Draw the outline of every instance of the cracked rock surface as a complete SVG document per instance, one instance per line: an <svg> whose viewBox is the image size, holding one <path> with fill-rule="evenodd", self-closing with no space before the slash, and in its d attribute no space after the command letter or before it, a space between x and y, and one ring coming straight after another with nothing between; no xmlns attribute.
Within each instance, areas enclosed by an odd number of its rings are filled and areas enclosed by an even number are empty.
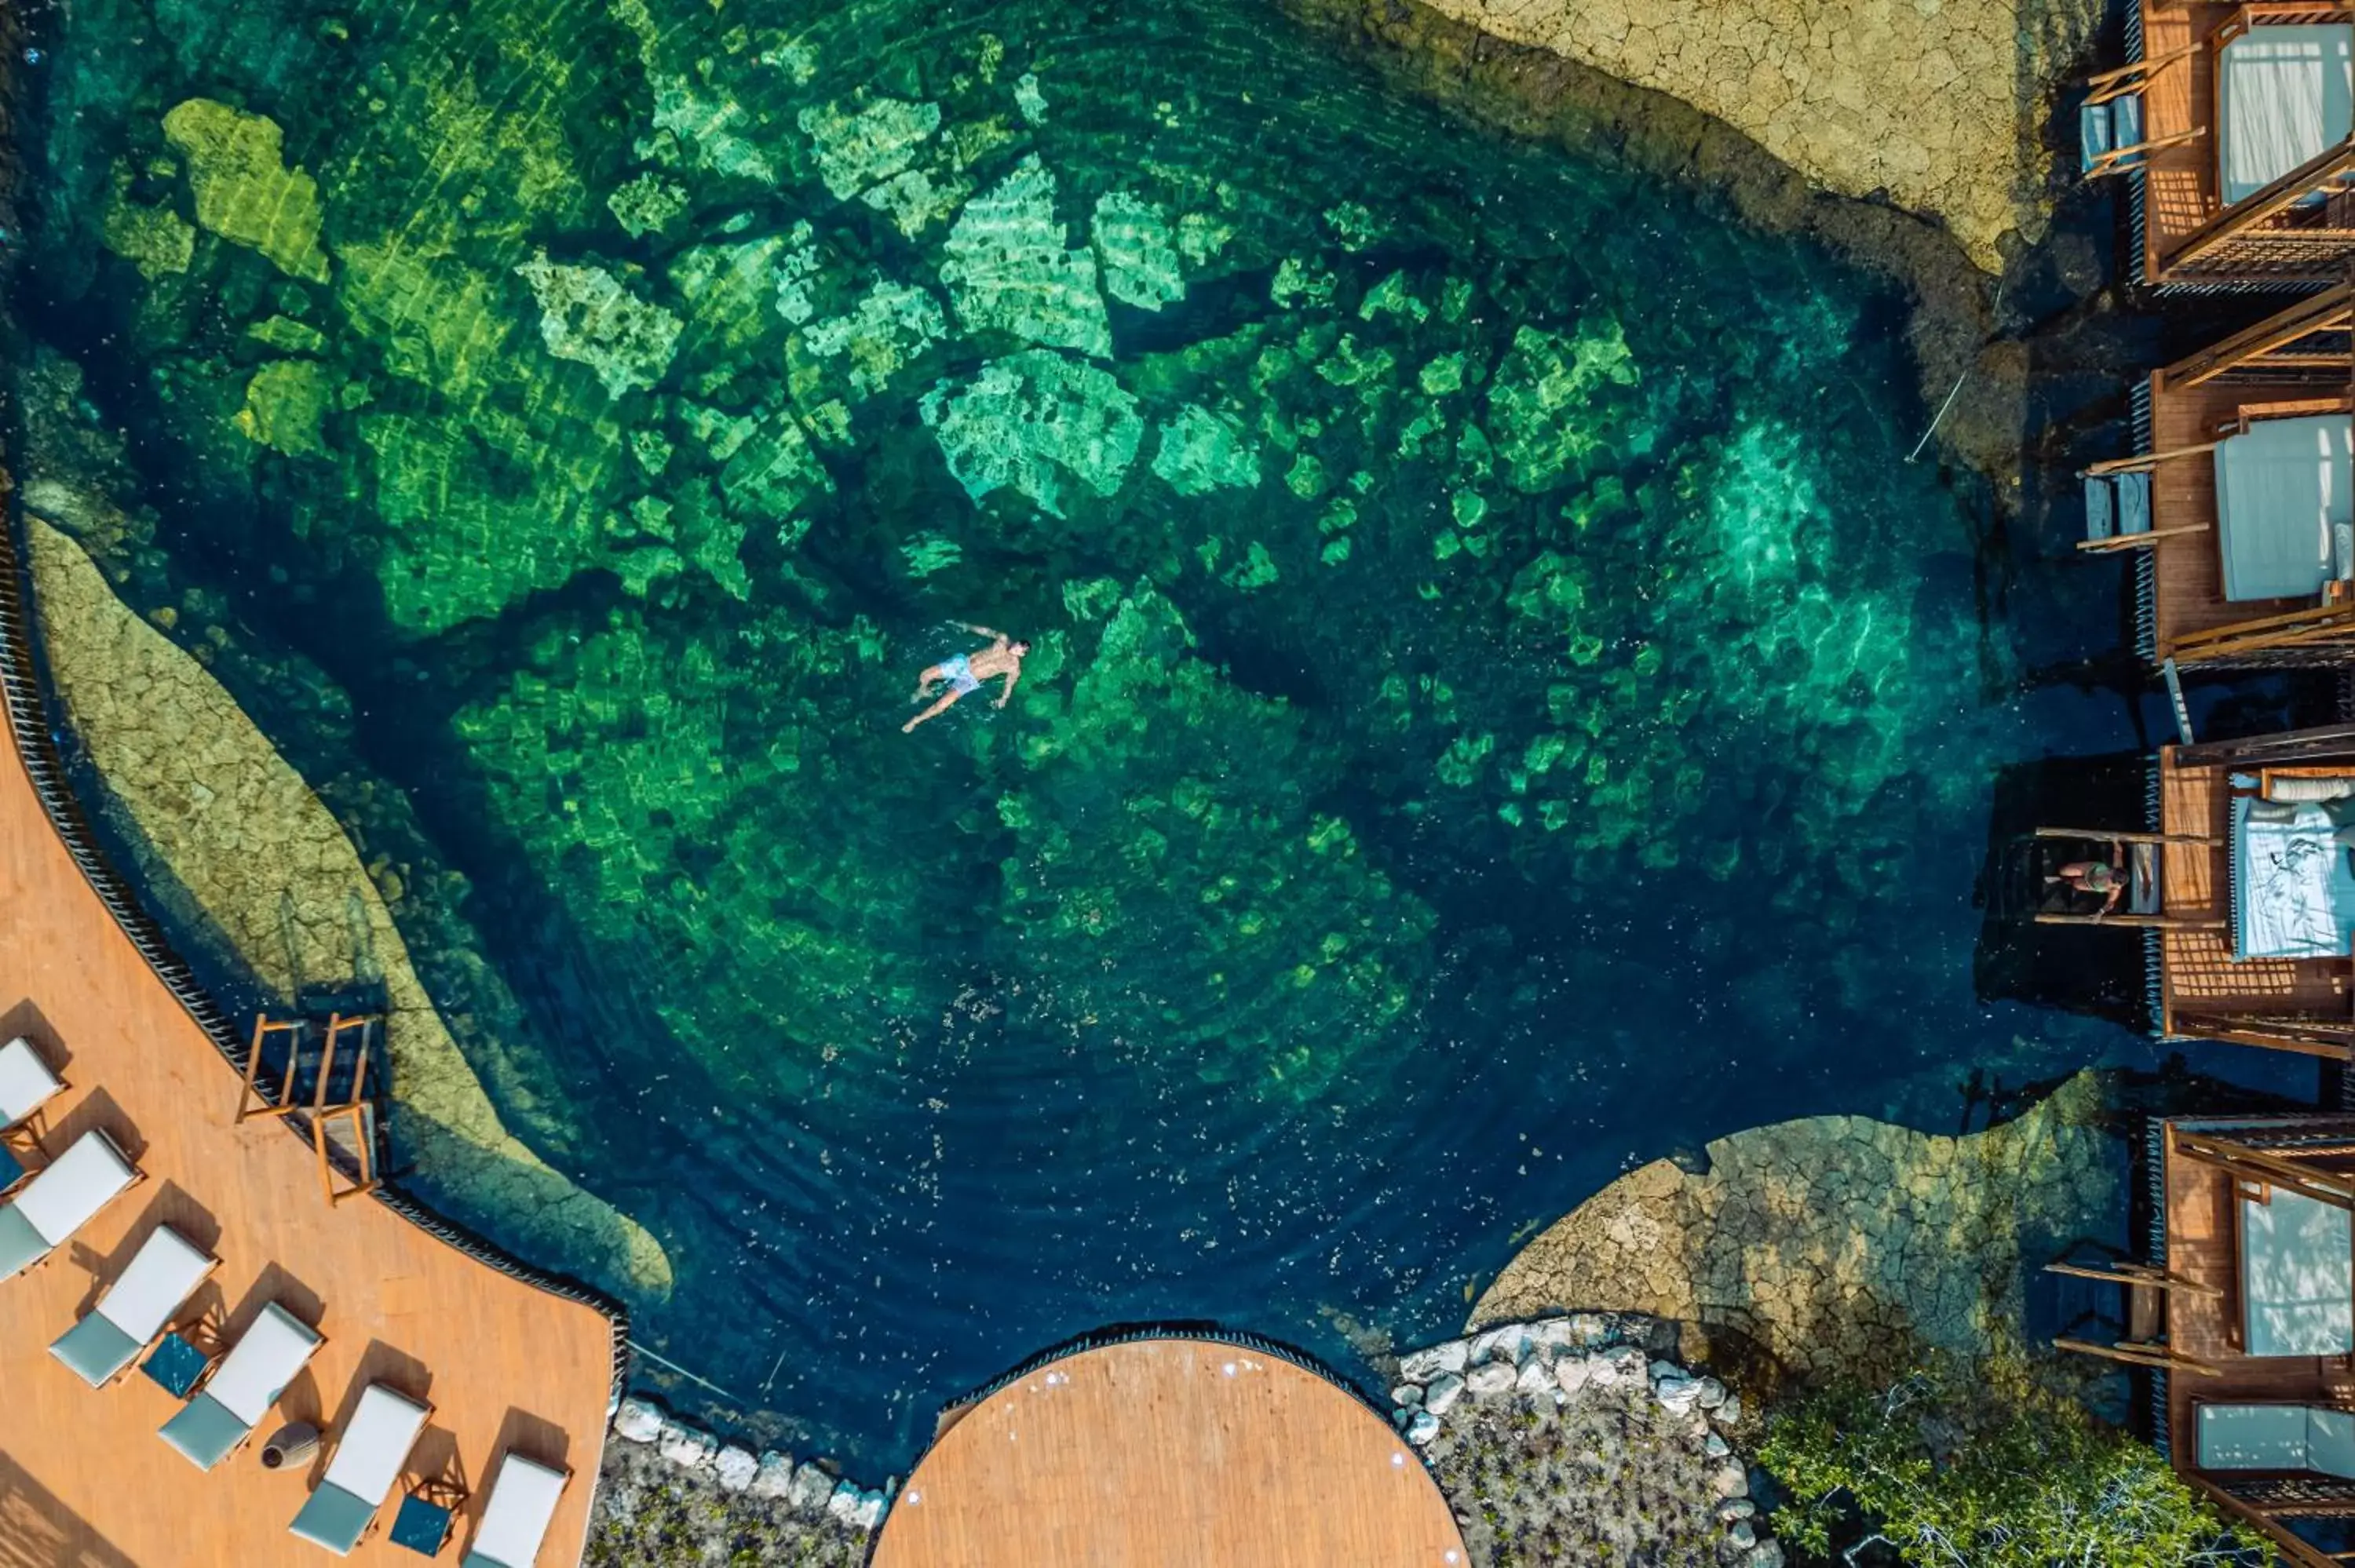
<svg viewBox="0 0 2355 1568"><path fill-rule="evenodd" d="M1851 198L1884 195L1900 207L1944 220L1981 269L2000 271L2009 236L2031 244L2043 238L2050 218L2039 107L2084 51L2102 11L2090 0L1425 0L1438 13L1513 43L1549 49L1631 83L1674 96L1737 129L1815 182Z"/></svg>
<svg viewBox="0 0 2355 1568"><path fill-rule="evenodd" d="M1470 1319L1473 1328L1566 1308L1647 1313L1744 1337L1800 1375L1835 1372L1870 1380L1902 1373L1925 1349L1977 1359L2019 1341L2024 1277L2081 1235L2109 1234L2123 1210L2124 1156L2116 1140L2095 1122L2102 1105L2097 1079L2083 1074L2017 1119L1967 1137L1937 1137L1858 1117L1817 1117L1750 1130L1710 1143L1708 1174L1695 1175L1663 1159L1630 1172L1529 1243L1480 1298Z"/></svg>

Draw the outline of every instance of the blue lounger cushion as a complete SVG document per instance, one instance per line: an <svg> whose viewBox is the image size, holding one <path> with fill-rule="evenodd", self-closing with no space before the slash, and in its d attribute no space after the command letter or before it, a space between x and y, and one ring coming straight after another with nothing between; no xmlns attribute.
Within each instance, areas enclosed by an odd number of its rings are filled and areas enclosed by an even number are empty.
<svg viewBox="0 0 2355 1568"><path fill-rule="evenodd" d="M2131 535L2149 532L2151 525L2151 475L2146 471L2115 475L2115 483L2119 535Z"/></svg>
<svg viewBox="0 0 2355 1568"><path fill-rule="evenodd" d="M2089 173L2107 155L2120 149L2136 147L2143 139L2141 98L2137 95L2128 94L2102 102L2083 105L2080 113L2081 172Z"/></svg>
<svg viewBox="0 0 2355 1568"><path fill-rule="evenodd" d="M103 1385L130 1363L144 1347L125 1331L101 1314L92 1311L50 1345L51 1353L94 1387Z"/></svg>
<svg viewBox="0 0 2355 1568"><path fill-rule="evenodd" d="M13 1205L0 1206L0 1279L12 1277L37 1263L52 1250L51 1245Z"/></svg>
<svg viewBox="0 0 2355 1568"><path fill-rule="evenodd" d="M348 1554L358 1543L377 1512L378 1507L330 1482L323 1481L308 1499L291 1527L293 1533L339 1555Z"/></svg>
<svg viewBox="0 0 2355 1568"><path fill-rule="evenodd" d="M201 1469L209 1470L228 1457L253 1428L208 1393L201 1393L165 1424L160 1433L165 1441Z"/></svg>
<svg viewBox="0 0 2355 1568"><path fill-rule="evenodd" d="M2083 482L2083 494L2085 515L2085 538L2089 541L2100 541L2109 539L2115 532L2113 486L2106 475L2086 475Z"/></svg>

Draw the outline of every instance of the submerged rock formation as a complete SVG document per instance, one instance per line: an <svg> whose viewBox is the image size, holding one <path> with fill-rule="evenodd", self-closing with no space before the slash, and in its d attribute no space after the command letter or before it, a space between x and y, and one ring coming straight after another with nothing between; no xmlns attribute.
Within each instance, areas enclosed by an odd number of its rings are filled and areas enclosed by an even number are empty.
<svg viewBox="0 0 2355 1568"><path fill-rule="evenodd" d="M2023 1274L2083 1234L2109 1233L2122 1210L2123 1150L2093 1119L2100 1103L2096 1079L2083 1074L2016 1120L1959 1139L1939 1137L1857 1117L1817 1117L1742 1132L1709 1144L1709 1173L1697 1176L1663 1159L1634 1171L1529 1243L1480 1298L1469 1320L1476 1327L1562 1307L1644 1312L1744 1337L1792 1371L1874 1379L1902 1373L1925 1349L1973 1359L2019 1345Z"/></svg>
<svg viewBox="0 0 2355 1568"><path fill-rule="evenodd" d="M671 1267L659 1242L631 1220L549 1167L507 1130L418 979L392 916L339 823L204 667L123 605L75 540L28 512L26 522L43 647L70 727L135 828L149 875L161 874L186 892L266 988L288 997L306 984L359 978L383 985L397 1132L434 1182L434 1202L462 1223L525 1237L538 1258L638 1297L668 1291Z"/></svg>
<svg viewBox="0 0 2355 1568"><path fill-rule="evenodd" d="M1515 43L1545 48L1634 84L1674 96L1740 130L1810 179L1851 198L1881 197L1945 222L1980 268L1999 272L2011 243L2041 239L2048 221L2047 162L2032 111L2089 43L2103 9L2092 0L1838 0L1806 6L1783 0L1425 0L1435 11Z"/></svg>

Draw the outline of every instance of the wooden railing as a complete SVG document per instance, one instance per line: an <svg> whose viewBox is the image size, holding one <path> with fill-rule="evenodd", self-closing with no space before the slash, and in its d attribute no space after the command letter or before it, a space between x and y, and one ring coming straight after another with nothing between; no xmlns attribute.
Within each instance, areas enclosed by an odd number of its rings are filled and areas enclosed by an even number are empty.
<svg viewBox="0 0 2355 1568"><path fill-rule="evenodd" d="M2186 668L2255 662L2278 664L2332 662L2355 652L2355 603L2307 608L2191 632L2173 640L2158 652Z"/></svg>
<svg viewBox="0 0 2355 1568"><path fill-rule="evenodd" d="M2264 368L2337 368L2355 379L2355 350L2327 354L2296 355L2281 352L2307 337L2325 332L2346 332L2355 329L2355 282L2341 282L2161 371L2159 389L2169 392L2187 390L2225 374L2261 363Z"/></svg>
<svg viewBox="0 0 2355 1568"><path fill-rule="evenodd" d="M2312 196L2337 191L2355 170L2355 136L2350 136L2207 219L2161 260L2163 275L2233 273L2326 275L2339 262L2355 254L2355 229L2284 225L2277 222Z"/></svg>

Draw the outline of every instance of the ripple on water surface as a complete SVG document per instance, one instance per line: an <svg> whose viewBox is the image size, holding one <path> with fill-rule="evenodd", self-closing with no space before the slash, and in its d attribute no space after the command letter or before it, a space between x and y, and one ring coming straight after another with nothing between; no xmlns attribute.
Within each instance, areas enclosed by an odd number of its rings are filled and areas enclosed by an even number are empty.
<svg viewBox="0 0 2355 1568"><path fill-rule="evenodd" d="M44 217L18 318L87 371L87 411L140 438L109 483L154 505L154 537L92 538L146 580L179 583L280 660L224 670L262 724L305 763L389 781L415 806L421 856L469 879L429 935L449 984L470 941L488 961L466 1029L512 1126L665 1240L678 1287L638 1318L646 1343L822 1446L881 1468L911 1456L941 1400L1040 1345L1107 1320L1212 1317L1346 1355L1336 1311L1418 1338L1444 1329L1521 1224L1557 1214L1634 1160L1785 1114L1898 1106L1987 1060L2041 1071L2124 1038L1977 1003L1969 895L1992 768L2042 744L2010 699L2006 630L1979 619L1966 508L1903 453L1921 423L1886 297L1824 256L1600 162L1507 144L1380 90L1263 6L489 1L466 7L115 2L59 21L38 147ZM1009 710L974 699L911 737L898 733L915 671L968 644L956 620L1001 625L1038 643ZM320 682L352 694L360 737L318 724Z"/></svg>

